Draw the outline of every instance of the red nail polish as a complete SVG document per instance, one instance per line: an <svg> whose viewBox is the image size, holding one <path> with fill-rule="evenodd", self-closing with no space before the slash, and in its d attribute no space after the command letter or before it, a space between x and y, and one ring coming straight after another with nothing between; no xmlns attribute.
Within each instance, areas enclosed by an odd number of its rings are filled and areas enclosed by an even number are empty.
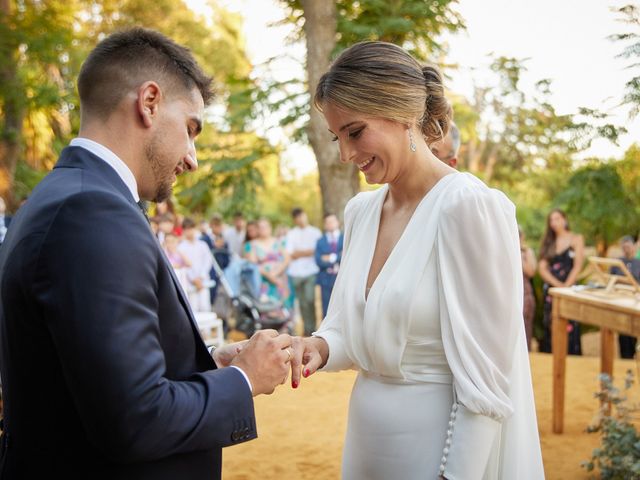
<svg viewBox="0 0 640 480"><path fill-rule="evenodd" d="M308 370L307 368L304 372L304 377L307 378L310 374L309 368Z"/></svg>
<svg viewBox="0 0 640 480"><path fill-rule="evenodd" d="M292 388L296 389L298 386L298 382L296 381L292 381Z"/></svg>

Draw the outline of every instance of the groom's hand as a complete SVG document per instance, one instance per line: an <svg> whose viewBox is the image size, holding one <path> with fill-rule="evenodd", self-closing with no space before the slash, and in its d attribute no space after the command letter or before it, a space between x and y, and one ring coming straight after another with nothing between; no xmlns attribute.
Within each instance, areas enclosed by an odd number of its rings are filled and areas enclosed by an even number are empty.
<svg viewBox="0 0 640 480"><path fill-rule="evenodd" d="M224 345L217 348L213 351L213 358L218 368L226 367L230 366L233 360L240 352L245 346L249 340L244 340L242 341Z"/></svg>
<svg viewBox="0 0 640 480"><path fill-rule="evenodd" d="M231 364L242 369L249 379L252 386L253 396L261 394L270 394L275 390L276 386L285 382L288 376L292 354L290 348L292 344L292 338L285 334L280 335L274 330L262 330L255 333L233 360Z"/></svg>

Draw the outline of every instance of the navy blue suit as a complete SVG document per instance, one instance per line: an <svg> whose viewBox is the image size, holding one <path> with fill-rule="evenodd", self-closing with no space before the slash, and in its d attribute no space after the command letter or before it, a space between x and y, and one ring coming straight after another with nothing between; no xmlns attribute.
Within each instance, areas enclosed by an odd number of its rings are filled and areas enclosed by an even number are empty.
<svg viewBox="0 0 640 480"><path fill-rule="evenodd" d="M252 395L241 373L233 368L217 369L201 338L185 296L147 222L123 181L108 164L81 147L66 147L53 171L41 182L13 220L0 253L0 369L2 377L5 419L1 445L0 476L3 480L53 477L87 479L220 479L222 447L257 437Z"/></svg>
<svg viewBox="0 0 640 480"><path fill-rule="evenodd" d="M325 233L317 242L315 252L315 260L320 270L316 277L316 283L321 286L321 291L323 311L323 317L326 315L331 294L337 275L338 274L330 271L335 265L340 263L343 249L343 234L340 233L337 243L333 248L330 244ZM336 262L332 263L322 260L322 255L326 255L334 253L338 256Z"/></svg>

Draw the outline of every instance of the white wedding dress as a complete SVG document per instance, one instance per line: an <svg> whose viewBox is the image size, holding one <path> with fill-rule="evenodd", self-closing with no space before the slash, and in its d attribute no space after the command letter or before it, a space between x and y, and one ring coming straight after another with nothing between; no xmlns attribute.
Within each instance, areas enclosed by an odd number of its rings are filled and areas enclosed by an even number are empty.
<svg viewBox="0 0 640 480"><path fill-rule="evenodd" d="M359 371L351 397L342 471L344 480L433 480L441 475L450 480L538 480L544 478L522 314L523 287L519 242L514 205L500 192L491 189L469 173L453 173L442 178L421 201L366 297L366 282L375 247L381 211L388 187L360 194L350 201L345 210L345 243L341 266L326 317L314 335L324 338L329 346L329 358L323 372L353 368Z"/></svg>

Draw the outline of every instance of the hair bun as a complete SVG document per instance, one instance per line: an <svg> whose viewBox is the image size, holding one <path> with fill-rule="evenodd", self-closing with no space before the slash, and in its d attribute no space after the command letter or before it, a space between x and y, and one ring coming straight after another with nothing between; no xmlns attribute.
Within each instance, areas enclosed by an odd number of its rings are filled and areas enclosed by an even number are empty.
<svg viewBox="0 0 640 480"><path fill-rule="evenodd" d="M428 144L441 139L447 134L452 117L452 109L450 104L444 95L444 89L442 76L437 68L430 66L424 66L422 70L425 81L425 85L427 94L425 104L425 109L424 116L422 120L422 132L426 139Z"/></svg>

